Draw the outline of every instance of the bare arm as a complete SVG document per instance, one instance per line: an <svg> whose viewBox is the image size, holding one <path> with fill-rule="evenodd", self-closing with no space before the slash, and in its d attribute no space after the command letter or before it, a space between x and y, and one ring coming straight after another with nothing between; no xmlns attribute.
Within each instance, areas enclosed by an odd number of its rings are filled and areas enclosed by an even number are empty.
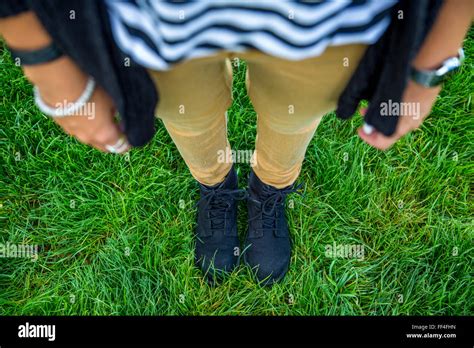
<svg viewBox="0 0 474 348"><path fill-rule="evenodd" d="M53 61L33 66L22 66L25 75L34 85L38 86L43 100L51 106L64 101L73 102L82 94L87 83L88 77L68 56L63 56ZM94 103L94 117L73 116L54 119L68 134L74 136L82 142L93 146L101 151L105 151L105 145L114 145L122 135L114 119L115 108L111 99L102 88L97 87L89 103ZM4 39L9 47L20 50L33 50L45 47L51 43L51 38L33 12L26 12L15 16L0 19L0 34Z"/></svg>
<svg viewBox="0 0 474 348"><path fill-rule="evenodd" d="M413 63L416 68L423 69L433 69L448 57L456 55L458 50L461 46L474 16L474 0L446 0L440 11L439 15Z"/></svg>
<svg viewBox="0 0 474 348"><path fill-rule="evenodd" d="M58 97L69 100L75 100L81 93L86 84L87 77L74 63L69 57L65 56L54 61L36 66L22 66L24 72L26 76L33 84L41 86L41 91L43 98L53 104L59 100L54 100ZM39 49L46 46L51 43L51 38L34 14L30 11L16 16L0 20L0 33L10 48L24 50L32 50ZM61 96L58 96L56 91L61 91ZM66 80L63 75L69 76Z"/></svg>
<svg viewBox="0 0 474 348"><path fill-rule="evenodd" d="M416 69L434 69L440 65L445 59L457 55L458 51L471 24L474 14L474 0L445 0L432 28L424 42L412 64ZM403 94L402 102L413 103L419 103L420 107L420 114L416 117L412 115L401 115L398 122L397 129L394 135L388 137L377 131L372 132L369 136L361 128L358 131L359 136L370 145L382 150L388 149L392 145L405 134L419 127L430 111L442 87L426 88L411 81L410 80Z"/></svg>

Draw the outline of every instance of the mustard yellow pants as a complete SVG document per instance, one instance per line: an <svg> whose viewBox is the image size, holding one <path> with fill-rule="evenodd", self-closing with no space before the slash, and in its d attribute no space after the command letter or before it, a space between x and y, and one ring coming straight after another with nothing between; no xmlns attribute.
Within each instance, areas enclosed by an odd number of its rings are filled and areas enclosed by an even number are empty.
<svg viewBox="0 0 474 348"><path fill-rule="evenodd" d="M334 110L339 96L348 82L367 46L363 45L348 45L328 48L321 56L299 61L289 61L266 55L255 50L242 53L222 52L209 57L194 59L178 64L166 71L149 71L158 89L160 99L155 113L163 122L194 178L204 185L214 185L222 182L232 166L231 157L222 160L222 154L231 154L230 145L227 138L227 110L232 102L232 63L241 58L247 62L247 91L257 114L257 130L256 147L251 162L255 173L264 183L280 188L291 185L299 175L307 147L323 115Z"/></svg>

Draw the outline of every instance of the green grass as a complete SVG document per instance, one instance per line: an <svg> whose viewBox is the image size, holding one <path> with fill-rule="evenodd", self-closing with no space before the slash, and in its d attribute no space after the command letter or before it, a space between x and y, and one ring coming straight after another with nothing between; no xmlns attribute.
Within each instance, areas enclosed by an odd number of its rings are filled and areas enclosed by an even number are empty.
<svg viewBox="0 0 474 348"><path fill-rule="evenodd" d="M300 180L305 183L303 197L293 195L294 208L288 210L294 247L291 268L284 282L269 289L255 284L248 269L241 267L220 286L214 288L207 285L193 265L192 231L195 217L194 202L198 198L197 187L162 124L157 120L158 132L151 143L125 157L102 154L65 135L56 125L34 107L31 87L5 51L0 51L0 243L28 244L41 246L37 262L24 258L0 258L0 315L298 315L471 315L473 311L472 253L473 223L472 187L474 123L472 117L473 68L474 46L471 38L465 42L467 58L463 71L445 86L430 116L421 128L403 139L386 153L367 147L354 132L361 123L360 116L344 123L331 115L325 117L309 147ZM234 149L253 149L256 130L255 114L244 89L244 65L235 72L234 103L229 112L229 139ZM325 257L325 244L364 244L365 256L363 260ZM245 187L249 166L240 164L238 168L241 186ZM239 231L245 233L245 208L241 205Z"/></svg>

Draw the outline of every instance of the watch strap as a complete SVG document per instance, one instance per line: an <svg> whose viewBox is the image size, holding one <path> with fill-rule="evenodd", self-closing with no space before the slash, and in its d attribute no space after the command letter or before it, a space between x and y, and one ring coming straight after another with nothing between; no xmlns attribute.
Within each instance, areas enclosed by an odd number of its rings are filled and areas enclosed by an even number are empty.
<svg viewBox="0 0 474 348"><path fill-rule="evenodd" d="M445 81L447 77L451 75L454 72L460 67L464 60L464 52L461 47L458 52L458 56L449 58L444 61L441 66L436 69L432 70L419 70L413 67L411 68L410 73L410 78L415 82L425 87L429 88L433 87L438 86Z"/></svg>
<svg viewBox="0 0 474 348"><path fill-rule="evenodd" d="M57 46L53 41L51 44L43 48L36 50L21 50L13 49L9 47L9 50L14 59L19 59L21 65L36 65L49 62L61 57L63 53Z"/></svg>

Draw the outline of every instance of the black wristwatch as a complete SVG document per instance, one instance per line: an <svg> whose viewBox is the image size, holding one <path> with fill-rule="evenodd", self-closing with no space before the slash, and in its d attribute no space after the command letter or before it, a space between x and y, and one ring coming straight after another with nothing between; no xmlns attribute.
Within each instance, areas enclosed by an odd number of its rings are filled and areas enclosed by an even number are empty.
<svg viewBox="0 0 474 348"><path fill-rule="evenodd" d="M413 81L425 87L429 88L437 86L441 84L451 76L459 71L464 59L464 52L461 47L458 52L458 56L448 58L437 68L433 70L419 70L412 67L410 76Z"/></svg>

